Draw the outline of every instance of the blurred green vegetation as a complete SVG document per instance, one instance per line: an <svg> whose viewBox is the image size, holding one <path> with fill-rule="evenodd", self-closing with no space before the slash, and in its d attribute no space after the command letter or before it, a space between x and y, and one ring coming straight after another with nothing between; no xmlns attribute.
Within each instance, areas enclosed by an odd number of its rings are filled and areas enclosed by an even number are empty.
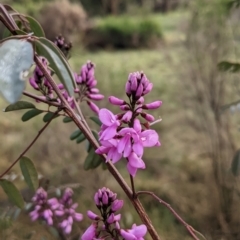
<svg viewBox="0 0 240 240"><path fill-rule="evenodd" d="M101 48L123 49L132 48L137 48L144 47L155 48L162 36L161 28L159 22L155 21L155 19L151 18L130 17L126 16L116 17L111 16L103 19L99 19L98 24L95 25L89 32L85 34L85 38L84 45L92 49L100 47Z"/></svg>
<svg viewBox="0 0 240 240"><path fill-rule="evenodd" d="M147 167L146 171L139 171L135 179L137 190L151 190L166 201L193 227L204 234L208 240L223 239L240 239L238 228L240 220L238 178L234 178L229 171L235 148L239 145L239 114L231 115L227 112L220 115L216 110L221 104L236 100L239 87L239 75L218 73L217 62L229 58L239 58L239 10L231 11L226 7L227 0L195 0L188 7L163 14L153 13L147 9L134 7L136 15L129 5L123 16L108 16L103 18L94 15L90 20L99 25L98 31L107 32L116 31L120 35L112 36L114 41L124 42L133 27L142 34L146 30L163 37L156 49L133 49L125 51L102 51L90 52L77 42L73 42L74 47L70 61L71 65L75 71L79 72L81 65L90 60L96 64L96 76L100 91L106 96L105 100L99 103L99 107L106 107L117 113L116 109L107 102L107 98L110 94L124 99L124 85L130 72L143 70L154 85L154 90L145 98L148 102L158 99L163 101L162 107L154 114L156 118L160 115L163 119L161 123L153 126L159 133L162 146L159 148L147 149L144 157ZM94 192L99 188L106 186L117 192L121 198L126 200L122 215L124 227L140 221L132 206L109 173L100 169L87 172L83 170L83 163L86 156L84 144L78 145L69 140L69 136L76 128L73 123L63 124L59 117L50 126L27 155L35 162L38 170L45 178L50 180L50 186L56 187L79 182L81 187L75 189L76 199L79 203L79 211L85 213L88 208L94 209L92 200ZM20 121L23 111L1 114L0 123L1 156L0 163L0 172L4 171L34 137L43 124L41 115L26 123ZM165 207L147 196L143 196L141 199L162 239L191 239L185 230ZM11 225L6 219L0 225L0 239L39 239L44 236L48 239L54 239L44 225L31 222L24 211ZM37 16L45 1L30 1L24 5L19 1L12 1L14 7L19 11ZM8 205L5 196L0 190L0 214L5 213ZM14 181L27 197L28 193L19 176ZM120 162L117 167L128 182L125 164ZM85 219L74 232L82 231L91 222ZM87 118L92 113L83 105L83 110ZM19 167L15 166L11 173L19 174ZM142 27L141 22L150 23L150 27ZM6 107L6 103L1 100L0 105L2 109ZM222 163L217 166L220 175L216 174L216 163ZM83 5L89 4L94 1L83 1ZM31 223L32 232L28 228ZM95 9L90 15L96 14ZM231 42L235 43L234 49ZM99 15L105 15L101 11ZM219 92L220 87L223 92ZM31 232L31 237L27 238Z"/></svg>

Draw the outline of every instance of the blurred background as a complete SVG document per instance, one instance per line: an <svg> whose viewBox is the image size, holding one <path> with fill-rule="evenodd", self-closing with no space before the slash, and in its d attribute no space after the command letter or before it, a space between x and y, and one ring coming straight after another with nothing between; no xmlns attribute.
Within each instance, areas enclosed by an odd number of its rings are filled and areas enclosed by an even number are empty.
<svg viewBox="0 0 240 240"><path fill-rule="evenodd" d="M240 180L238 176L239 165L238 158L240 117L237 105L223 111L222 106L240 99L239 73L220 72L217 65L223 60L236 61L240 60L240 9L231 6L232 0L62 0L55 1L25 0L3 1L11 5L14 9L37 19L42 25L47 37L51 40L60 34L73 44L70 63L75 72L79 72L82 65L89 59L96 64L96 76L101 93L107 97L98 106L110 108L115 113L119 111L108 104L107 98L110 94L124 99L124 87L129 73L142 70L154 85L154 89L147 97L147 101L162 100L163 104L161 108L153 113L156 117L161 116L163 121L153 126L159 133L162 146L158 148L147 149L144 156L147 167L146 171L139 171L135 180L137 190L151 190L172 206L186 222L205 235L208 240L240 240ZM97 189L105 186L118 193L119 198L126 199L122 214L122 226L129 227L135 222L139 224L140 220L122 191L108 172L101 169L84 171L83 164L86 154L84 144L77 144L69 140L69 136L76 128L73 123L64 124L58 117L43 134L32 149L26 155L33 160L44 181L49 180L49 186L53 188L63 187L67 184L75 186L75 200L79 202L79 211L83 213L90 208L97 213L93 203L93 195ZM24 111L0 113L0 169L1 173L15 160L44 124L41 115L24 124L20 119ZM26 212L14 213L13 222L6 218L6 212L13 210L0 188L0 239L40 239L57 239L51 231L39 223L31 223ZM162 240L185 240L191 239L185 229L166 208L148 196L142 196L141 199ZM20 170L17 164L8 176L22 191L26 200L31 197L19 175ZM76 238L91 223L86 218L74 232ZM124 163L120 163L116 166L128 182L129 178ZM83 105L83 110L86 116L93 114ZM3 110L8 104L1 99L0 106ZM235 170L230 170L234 158Z"/></svg>

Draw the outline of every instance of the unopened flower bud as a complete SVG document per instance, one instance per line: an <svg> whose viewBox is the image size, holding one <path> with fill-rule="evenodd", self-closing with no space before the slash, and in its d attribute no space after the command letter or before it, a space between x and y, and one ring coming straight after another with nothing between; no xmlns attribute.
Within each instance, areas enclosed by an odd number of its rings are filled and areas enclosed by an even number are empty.
<svg viewBox="0 0 240 240"><path fill-rule="evenodd" d="M111 104L120 106L126 103L125 101L116 97L112 96L110 96L109 99L109 101Z"/></svg>
<svg viewBox="0 0 240 240"><path fill-rule="evenodd" d="M104 191L102 198L102 202L104 205L108 205L108 199L109 201L107 193L105 192Z"/></svg>
<svg viewBox="0 0 240 240"><path fill-rule="evenodd" d="M98 100L102 100L104 97L104 95L100 94L88 94L88 96L90 99L98 101Z"/></svg>
<svg viewBox="0 0 240 240"><path fill-rule="evenodd" d="M145 104L141 107L144 109L155 109L159 108L162 104L162 101L154 101L154 102L147 104Z"/></svg>
<svg viewBox="0 0 240 240"><path fill-rule="evenodd" d="M145 89L144 88L143 95L144 95L148 94L152 89L153 88L153 84L151 83L149 83Z"/></svg>
<svg viewBox="0 0 240 240"><path fill-rule="evenodd" d="M151 122L155 120L155 119L152 115L144 113L140 113L142 114L140 115L148 121Z"/></svg>
<svg viewBox="0 0 240 240"><path fill-rule="evenodd" d="M99 113L99 109L97 105L90 101L87 101L87 103L92 111L98 114Z"/></svg>
<svg viewBox="0 0 240 240"><path fill-rule="evenodd" d="M99 199L99 195L97 191L94 196L94 201L97 206L100 206L101 205Z"/></svg>
<svg viewBox="0 0 240 240"><path fill-rule="evenodd" d="M110 214L110 215L107 220L108 223L111 224L114 222L114 213Z"/></svg>
<svg viewBox="0 0 240 240"><path fill-rule="evenodd" d="M132 111L128 111L123 115L122 120L122 121L127 123L128 122L131 120L132 116Z"/></svg>
<svg viewBox="0 0 240 240"><path fill-rule="evenodd" d="M115 212L121 209L123 205L124 201L123 203L123 200L120 200L116 199L112 204L111 209L114 213Z"/></svg>
<svg viewBox="0 0 240 240"><path fill-rule="evenodd" d="M100 218L98 215L89 210L87 212L87 216L92 220L99 220Z"/></svg>

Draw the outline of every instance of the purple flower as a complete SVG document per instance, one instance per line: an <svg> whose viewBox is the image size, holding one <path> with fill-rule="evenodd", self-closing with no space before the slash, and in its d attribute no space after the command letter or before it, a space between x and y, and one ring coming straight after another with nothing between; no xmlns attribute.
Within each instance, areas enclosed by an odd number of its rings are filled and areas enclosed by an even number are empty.
<svg viewBox="0 0 240 240"><path fill-rule="evenodd" d="M149 82L149 81L146 76L143 72L135 72L129 74L128 80L126 84L125 89L127 96L132 98L133 100L137 100L151 91L152 89L153 84Z"/></svg>
<svg viewBox="0 0 240 240"><path fill-rule="evenodd" d="M82 240L91 240L95 239L96 235L96 229L97 227L95 223L91 224L83 234L79 240L81 239Z"/></svg>
<svg viewBox="0 0 240 240"><path fill-rule="evenodd" d="M104 109L100 109L99 114L99 118L102 123L103 123L102 130L99 134L100 134L100 136L99 140L107 140L111 139L116 135L118 126L120 125L120 123L116 118L114 114L107 109L103 108Z"/></svg>
<svg viewBox="0 0 240 240"><path fill-rule="evenodd" d="M125 240L144 240L144 238L143 238L146 234L147 233L147 229L145 225L141 225L137 226L136 224L133 224L132 229L128 230L125 230L121 229L120 232L122 236Z"/></svg>
<svg viewBox="0 0 240 240"><path fill-rule="evenodd" d="M121 158L122 157L122 153L119 153L117 148L119 140L113 139L112 139L105 141L101 141L101 145L96 151L97 154L107 154L107 158L106 161L107 163L110 159L114 163L118 162Z"/></svg>
<svg viewBox="0 0 240 240"><path fill-rule="evenodd" d="M69 234L71 232L74 221L81 221L83 218L82 214L75 212L78 205L77 203L72 204L72 199L73 191L69 188L65 189L64 193L61 199L53 198L47 200L47 193L43 188L39 188L34 196L32 200L35 206L33 211L29 214L33 222L34 221L41 218L45 220L50 227L56 220L55 224L59 223L58 225L62 230L65 234Z"/></svg>

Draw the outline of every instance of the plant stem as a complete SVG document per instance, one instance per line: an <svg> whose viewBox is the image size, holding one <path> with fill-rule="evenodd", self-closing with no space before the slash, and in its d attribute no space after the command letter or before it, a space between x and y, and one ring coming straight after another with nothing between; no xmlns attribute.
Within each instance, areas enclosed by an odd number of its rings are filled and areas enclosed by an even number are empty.
<svg viewBox="0 0 240 240"><path fill-rule="evenodd" d="M53 106L57 107L61 107L61 104L55 101L51 101L45 100L38 96L33 94L26 91L24 91L23 94L24 95L31 98L36 99L34 100L39 101L47 104Z"/></svg>
<svg viewBox="0 0 240 240"><path fill-rule="evenodd" d="M206 239L202 234L197 231L191 226L184 221L171 206L171 205L161 199L152 192L146 191L138 191L136 194L136 196L141 195L145 195L143 194L149 195L156 199L161 204L162 204L169 209L172 213L179 221L179 222L183 224L189 233L192 237L193 239L198 240L200 239L195 235L194 231L195 232L199 234L204 238Z"/></svg>
<svg viewBox="0 0 240 240"><path fill-rule="evenodd" d="M132 176L130 175L131 186L133 194L134 199L135 198L136 192L135 191L134 180Z"/></svg>
<svg viewBox="0 0 240 240"><path fill-rule="evenodd" d="M41 128L36 136L28 146L19 156L8 168L7 170L3 172L0 176L0 179L11 170L14 165L22 158L25 154L33 145L44 131L48 126L55 116L58 114L59 110L58 109L48 122L44 125L42 129Z"/></svg>

